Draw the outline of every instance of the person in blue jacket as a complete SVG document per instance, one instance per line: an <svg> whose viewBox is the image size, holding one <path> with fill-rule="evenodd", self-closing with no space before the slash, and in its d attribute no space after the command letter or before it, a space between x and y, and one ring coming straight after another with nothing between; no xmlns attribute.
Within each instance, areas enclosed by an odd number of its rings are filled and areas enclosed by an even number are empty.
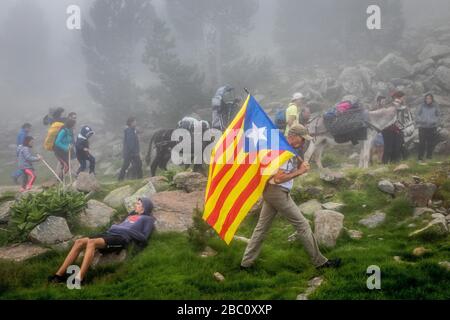
<svg viewBox="0 0 450 320"><path fill-rule="evenodd" d="M134 178L140 179L143 177L142 166L142 162L140 156L140 148L139 141L136 128L137 123L135 117L130 117L127 121L127 127L124 131L123 150L123 163L117 180L122 181L125 177L126 172L131 164Z"/></svg>
<svg viewBox="0 0 450 320"><path fill-rule="evenodd" d="M61 169L60 178L62 180L64 176L68 173L69 169L69 150L73 150L72 149L74 143L73 128L76 122L72 119L67 119L64 125L59 132L55 140L54 147L54 153L61 165Z"/></svg>
<svg viewBox="0 0 450 320"><path fill-rule="evenodd" d="M74 277L82 283L93 260L96 248L105 253L116 252L126 248L132 243L134 243L141 247L147 246L148 239L154 228L156 218L151 214L154 206L150 199L143 197L138 199L135 205L134 211L130 212L126 219L122 223L112 225L106 232L96 235L76 240L72 248L61 266L56 273L48 278L49 283L65 283L68 277L67 273L67 268L73 264L83 250L85 251L83 261L79 273Z"/></svg>
<svg viewBox="0 0 450 320"><path fill-rule="evenodd" d="M16 143L16 156L18 159L20 147L23 146L25 138L30 134L32 127L33 126L29 123L24 123L26 124L23 124L17 136ZM19 168L15 171L14 172L11 176L17 185L20 178L20 177L24 175L24 171Z"/></svg>

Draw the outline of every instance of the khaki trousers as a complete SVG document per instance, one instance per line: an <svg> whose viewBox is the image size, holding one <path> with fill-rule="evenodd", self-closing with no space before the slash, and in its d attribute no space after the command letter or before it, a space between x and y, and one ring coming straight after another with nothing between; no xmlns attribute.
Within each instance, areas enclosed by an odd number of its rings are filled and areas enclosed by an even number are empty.
<svg viewBox="0 0 450 320"><path fill-rule="evenodd" d="M291 197L288 191L283 189L277 185L267 184L263 194L264 203L260 214L259 219L254 231L245 251L241 264L244 267L250 267L260 254L262 243L277 213L279 213L283 216L294 226L299 238L313 263L317 267L328 261L321 253L314 235L308 222L301 213L299 209Z"/></svg>

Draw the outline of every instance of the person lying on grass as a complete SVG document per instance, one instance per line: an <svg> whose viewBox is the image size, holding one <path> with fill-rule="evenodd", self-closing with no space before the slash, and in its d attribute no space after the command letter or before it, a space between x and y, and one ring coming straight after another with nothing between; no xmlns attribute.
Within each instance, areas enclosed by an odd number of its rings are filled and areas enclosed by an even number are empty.
<svg viewBox="0 0 450 320"><path fill-rule="evenodd" d="M67 268L75 262L81 252L84 250L85 252L82 264L79 273L74 278L82 283L93 260L96 248L108 253L120 251L133 242L140 246L145 246L150 235L154 228L155 219L152 214L153 204L149 198L139 198L135 205L135 210L130 213L122 223L113 225L104 233L96 235L91 237L87 237L76 240L65 260L57 272L48 278L49 283L64 283L68 280Z"/></svg>

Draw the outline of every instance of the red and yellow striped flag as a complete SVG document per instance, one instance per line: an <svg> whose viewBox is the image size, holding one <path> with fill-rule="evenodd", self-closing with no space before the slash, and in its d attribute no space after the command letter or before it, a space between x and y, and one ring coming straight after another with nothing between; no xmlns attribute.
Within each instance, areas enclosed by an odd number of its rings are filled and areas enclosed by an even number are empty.
<svg viewBox="0 0 450 320"><path fill-rule="evenodd" d="M238 113L212 150L208 181L205 196L205 205L203 219L216 230L220 237L229 245L238 227L252 207L261 196L267 182L283 163L296 154L283 135L275 126L253 97L249 95Z"/></svg>

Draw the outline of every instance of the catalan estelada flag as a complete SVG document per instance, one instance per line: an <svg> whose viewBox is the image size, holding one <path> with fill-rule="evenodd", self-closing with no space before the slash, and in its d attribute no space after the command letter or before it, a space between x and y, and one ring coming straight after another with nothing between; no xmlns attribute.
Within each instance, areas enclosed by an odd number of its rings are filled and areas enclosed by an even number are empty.
<svg viewBox="0 0 450 320"><path fill-rule="evenodd" d="M272 175L276 173L281 165L296 154L295 150L289 145L285 137L275 126L256 100L250 94L234 119L219 140L212 151L210 164L208 181L205 196L205 205L203 219L216 230L220 237L229 245L237 229L249 211L258 200L262 194L266 184Z"/></svg>

